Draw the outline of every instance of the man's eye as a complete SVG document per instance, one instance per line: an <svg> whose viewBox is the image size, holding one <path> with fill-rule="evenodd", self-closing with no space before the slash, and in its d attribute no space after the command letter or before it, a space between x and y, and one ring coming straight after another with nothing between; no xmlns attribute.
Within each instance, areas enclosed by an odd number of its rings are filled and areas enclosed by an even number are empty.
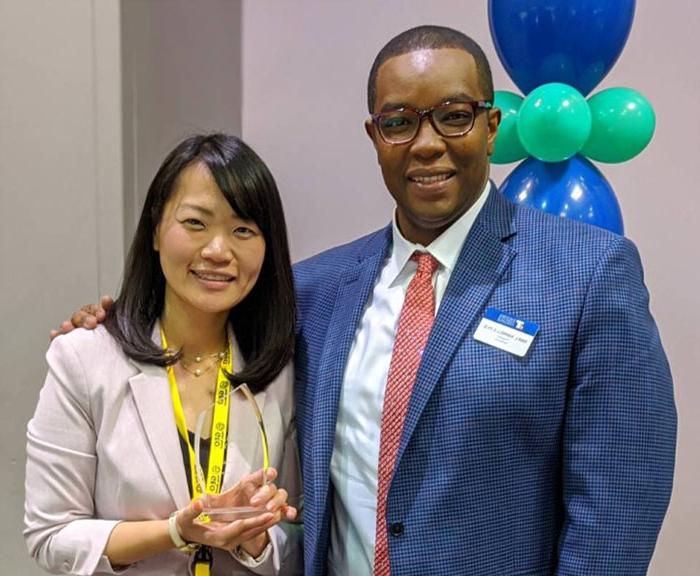
<svg viewBox="0 0 700 576"><path fill-rule="evenodd" d="M472 112L466 111L451 111L441 116L439 122L452 125L462 125L471 123L473 116Z"/></svg>
<svg viewBox="0 0 700 576"><path fill-rule="evenodd" d="M412 121L411 117L399 115L396 115L383 118L381 122L382 128L390 130L395 129L400 129L408 127L412 125Z"/></svg>

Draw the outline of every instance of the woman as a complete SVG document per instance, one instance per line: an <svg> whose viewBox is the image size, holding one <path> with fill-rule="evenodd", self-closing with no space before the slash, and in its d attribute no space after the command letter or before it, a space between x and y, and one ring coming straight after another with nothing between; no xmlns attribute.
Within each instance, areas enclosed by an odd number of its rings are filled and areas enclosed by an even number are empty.
<svg viewBox="0 0 700 576"><path fill-rule="evenodd" d="M78 330L54 340L47 355L49 370L34 417L28 425L25 536L31 553L41 566L53 572L76 574L198 574L294 573L300 569L300 528L278 522L293 520L297 511L286 503L288 493L263 479L260 436L246 398L231 388L246 382L263 414L272 460L266 476L272 481L280 470L280 482L290 489L293 502L299 492L290 362L293 345L294 304L291 267L280 198L272 176L257 155L235 136L216 135L188 137L169 154L152 181L127 261L121 292L102 327L94 331ZM225 452L215 434L211 443L203 440L198 469L192 438L199 417L217 398L214 429L229 439ZM227 522L199 516L204 507L250 506L260 511L254 517ZM204 491L221 493L198 498Z"/></svg>

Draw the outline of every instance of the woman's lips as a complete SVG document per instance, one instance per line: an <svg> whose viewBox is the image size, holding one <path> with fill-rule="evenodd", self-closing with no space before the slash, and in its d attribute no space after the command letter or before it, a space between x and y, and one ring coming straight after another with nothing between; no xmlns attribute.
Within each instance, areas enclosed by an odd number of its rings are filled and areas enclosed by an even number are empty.
<svg viewBox="0 0 700 576"><path fill-rule="evenodd" d="M191 272L199 282L209 288L219 289L226 288L229 284L235 280L235 277L231 275L222 273L205 271L191 270Z"/></svg>

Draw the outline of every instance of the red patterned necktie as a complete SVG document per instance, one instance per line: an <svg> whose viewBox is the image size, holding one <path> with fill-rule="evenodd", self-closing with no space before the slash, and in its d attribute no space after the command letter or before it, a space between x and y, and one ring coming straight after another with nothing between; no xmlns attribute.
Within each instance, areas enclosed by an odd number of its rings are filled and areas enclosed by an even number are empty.
<svg viewBox="0 0 700 576"><path fill-rule="evenodd" d="M375 555L374 564L374 576L390 576L390 569L386 515L388 489L393 472L407 410L423 349L426 344L434 321L435 311L435 299L432 284L432 277L439 264L429 253L415 252L410 258L418 264L416 273L408 287L400 316L389 369L382 412L378 475Z"/></svg>

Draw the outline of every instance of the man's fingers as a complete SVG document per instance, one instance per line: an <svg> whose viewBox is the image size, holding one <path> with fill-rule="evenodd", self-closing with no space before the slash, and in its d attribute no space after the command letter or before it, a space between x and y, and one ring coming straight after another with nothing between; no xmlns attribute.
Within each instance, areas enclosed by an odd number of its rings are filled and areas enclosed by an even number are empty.
<svg viewBox="0 0 700 576"><path fill-rule="evenodd" d="M100 300L100 305L101 307L105 312L109 310L112 306L114 302L111 296L107 295L103 295Z"/></svg>
<svg viewBox="0 0 700 576"><path fill-rule="evenodd" d="M61 326L61 329L64 333L75 327L94 328L97 326L98 320L98 314L101 309L102 313L102 319L104 319L104 310L97 305L91 304L82 307L79 311L75 312L71 317L69 330L64 330L64 326L68 325L65 321Z"/></svg>
<svg viewBox="0 0 700 576"><path fill-rule="evenodd" d="M100 299L100 303L98 307L97 305L94 312L97 319L100 323L104 321L109 310L113 305L113 300L111 296L107 295L103 295Z"/></svg>

